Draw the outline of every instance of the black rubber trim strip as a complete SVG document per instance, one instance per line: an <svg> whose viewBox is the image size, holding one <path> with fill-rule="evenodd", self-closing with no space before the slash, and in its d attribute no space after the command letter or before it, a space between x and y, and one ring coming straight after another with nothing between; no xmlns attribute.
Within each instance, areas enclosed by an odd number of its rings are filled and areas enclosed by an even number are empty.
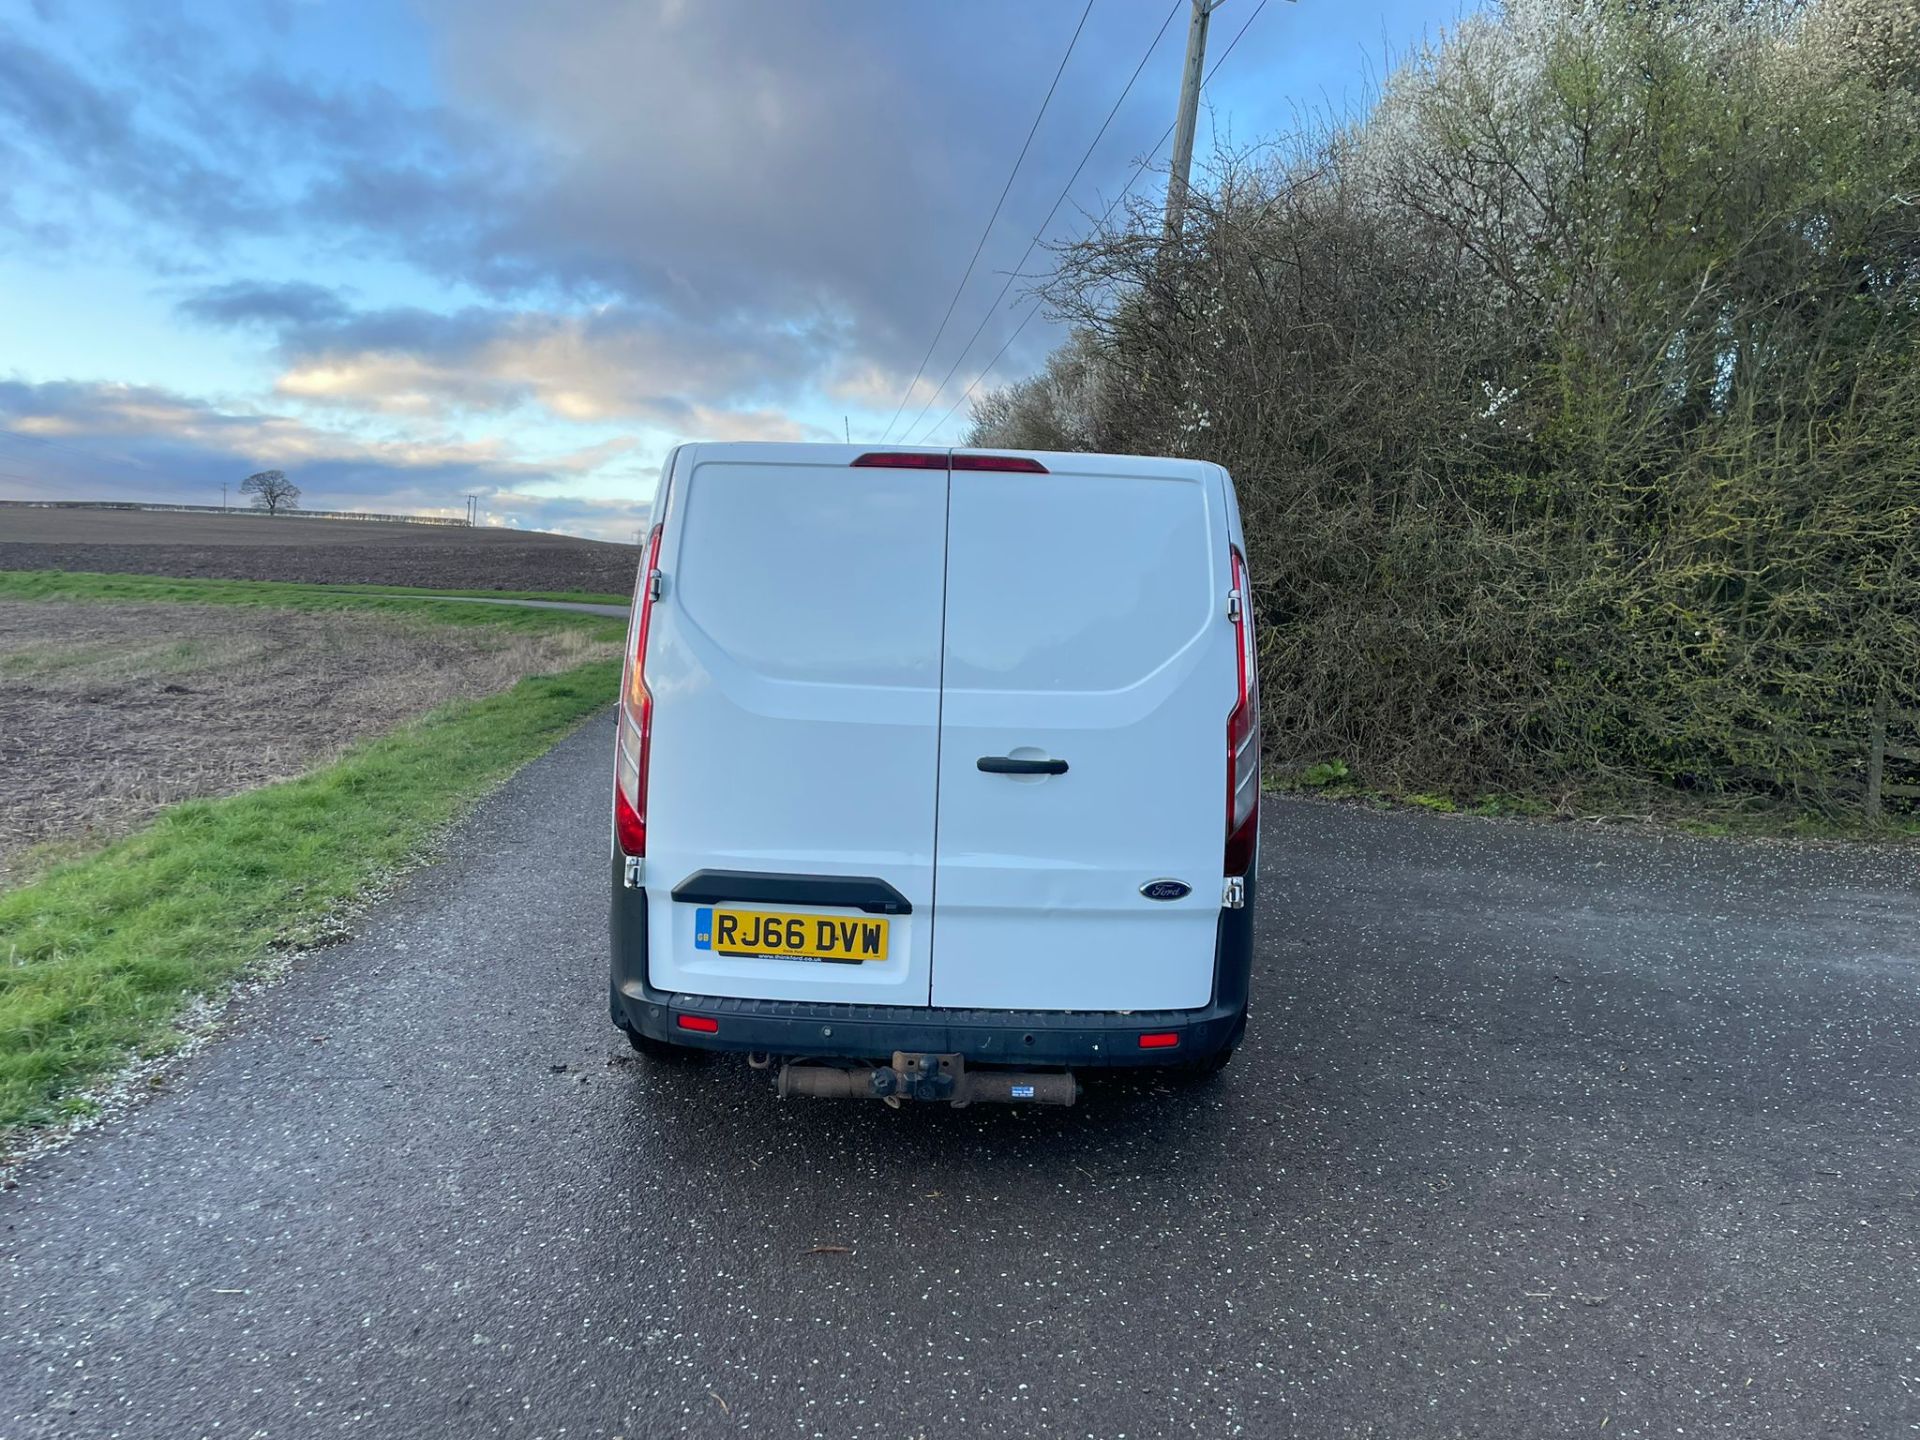
<svg viewBox="0 0 1920 1440"><path fill-rule="evenodd" d="M811 906L856 908L867 913L890 915L912 914L912 903L894 887L878 877L810 875L703 869L686 876L671 892L675 901L693 903L757 902Z"/></svg>

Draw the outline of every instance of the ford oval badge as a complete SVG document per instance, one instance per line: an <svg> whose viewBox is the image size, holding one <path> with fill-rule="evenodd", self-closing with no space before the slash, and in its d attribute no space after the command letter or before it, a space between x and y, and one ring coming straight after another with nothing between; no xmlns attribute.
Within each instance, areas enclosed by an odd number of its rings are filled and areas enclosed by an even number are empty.
<svg viewBox="0 0 1920 1440"><path fill-rule="evenodd" d="M1157 901L1173 901L1181 899L1191 893L1191 886L1181 881L1173 879L1158 879L1143 884L1140 888L1140 893L1146 898Z"/></svg>

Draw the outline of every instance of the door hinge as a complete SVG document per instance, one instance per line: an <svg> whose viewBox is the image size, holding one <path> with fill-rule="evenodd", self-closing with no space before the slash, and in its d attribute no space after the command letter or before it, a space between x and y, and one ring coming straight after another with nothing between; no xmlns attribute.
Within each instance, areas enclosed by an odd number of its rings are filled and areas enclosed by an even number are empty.
<svg viewBox="0 0 1920 1440"><path fill-rule="evenodd" d="M627 856L624 863L623 880L623 888L632 889L641 887L643 875L643 858L638 856Z"/></svg>
<svg viewBox="0 0 1920 1440"><path fill-rule="evenodd" d="M1227 600L1227 619L1238 622L1242 613L1242 595L1238 587L1230 590Z"/></svg>
<svg viewBox="0 0 1920 1440"><path fill-rule="evenodd" d="M1222 898L1222 908L1236 910L1245 907L1245 881L1243 876L1225 877Z"/></svg>
<svg viewBox="0 0 1920 1440"><path fill-rule="evenodd" d="M667 577L657 568L650 571L647 580L647 588L649 597L654 600L659 600L664 596L667 586Z"/></svg>

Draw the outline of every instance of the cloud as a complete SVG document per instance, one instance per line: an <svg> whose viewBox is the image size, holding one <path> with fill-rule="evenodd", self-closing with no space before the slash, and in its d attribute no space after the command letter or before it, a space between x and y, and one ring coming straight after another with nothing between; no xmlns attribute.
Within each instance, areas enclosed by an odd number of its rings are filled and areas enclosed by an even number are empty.
<svg viewBox="0 0 1920 1440"><path fill-rule="evenodd" d="M250 280L239 280L199 290L182 301L178 307L185 316L208 324L233 325L256 323L277 328L287 326L315 326L344 320L352 312L336 291L308 282L279 283Z"/></svg>
<svg viewBox="0 0 1920 1440"><path fill-rule="evenodd" d="M303 464L329 483L406 496L438 487L538 485L517 456L452 438L456 427L527 416L548 441L571 424L592 445L612 426L693 438L838 439L842 410L887 416L925 350L1079 13L1012 0L950 5L768 5L756 0L418 0L415 9L350 16L339 7L210 0L202 7L115 5L83 25L52 5L0 38L0 167L21 180L0 197L0 230L33 262L142 269L167 281L184 320L268 337L256 408L94 385L65 397L83 412L35 414L79 445L107 444L200 486L236 465ZM1022 249L1160 17L1129 7L1097 7L929 373L938 378ZM1107 137L1075 198L1089 203L1164 126L1144 84ZM933 413L940 413L1015 322L992 323ZM1030 326L1008 367L1046 348L1048 327ZM1178 26L1155 58L1167 81L1178 68ZM313 281L343 272L375 305ZM379 443L357 437L399 427L429 438ZM922 379L908 414L931 396L936 379ZM411 60L381 43L403 31Z"/></svg>
<svg viewBox="0 0 1920 1440"><path fill-rule="evenodd" d="M1074 17L1023 6L769 6L749 0L638 4L602 0L561 0L534 10L508 0L426 0L438 24L450 97L472 113L512 116L549 159L516 202L491 213L474 239L485 257L509 257L563 285L602 290L698 316L742 310L791 320L826 315L848 328L854 348L902 385L923 351L1029 123ZM1155 24L1145 13L1118 11L1091 24L973 280L967 319L997 290L1103 113L1120 55L1131 61ZM1124 110L1092 176L1111 177L1160 133L1162 114ZM1001 26L1022 39L961 70L943 64ZM1177 46L1170 41L1160 59L1177 72Z"/></svg>
<svg viewBox="0 0 1920 1440"><path fill-rule="evenodd" d="M28 179L43 215L15 205L15 224L0 213L0 225L25 235L25 224L57 224L96 255L121 257L130 243L158 269L203 268L249 237L290 236L309 247L349 243L403 257L485 229L496 192L515 183L520 147L492 129L435 105L410 103L381 84L324 80L290 71L282 54L252 64L239 59L235 34L201 24L177 6L136 6L109 23L92 27L82 48L33 43L19 33L0 36L0 132L10 136L14 175ZM358 213L347 200L357 188L363 203ZM236 29L260 15L231 16Z"/></svg>
<svg viewBox="0 0 1920 1440"><path fill-rule="evenodd" d="M498 414L533 406L562 421L642 423L694 438L786 439L832 438L829 433L794 420L778 401L793 401L833 341L814 333L715 322L704 325L636 306L603 306L577 313L472 306L450 313L406 307L354 312L337 293L310 285L241 281L195 293L178 307L189 318L216 324L268 326L277 335L277 395L303 403L438 420L463 413Z"/></svg>
<svg viewBox="0 0 1920 1440"><path fill-rule="evenodd" d="M260 229L272 215L256 188L232 167L209 163L188 145L137 123L135 98L127 91L100 84L48 51L13 37L0 36L0 123L16 137L16 152L35 158L34 178L76 218L86 218L104 203L186 233L202 242L220 232Z"/></svg>
<svg viewBox="0 0 1920 1440"><path fill-rule="evenodd" d="M373 440L273 412L229 410L157 387L61 382L41 384L0 380L0 493L20 498L127 498L207 504L209 495L262 467L285 468L302 487L308 507L459 514L466 493L479 493L487 509L530 528L593 526L618 539L631 534L630 516L645 512L644 500L599 502L568 496L539 496L540 487L561 488L608 462L629 456L637 443L630 439L541 464L516 457L502 443L426 437ZM632 487L640 497L651 491L651 482Z"/></svg>
<svg viewBox="0 0 1920 1440"><path fill-rule="evenodd" d="M472 288L509 307L641 306L689 325L837 335L860 362L902 386L922 352L1029 122L1073 19L1018 4L865 7L566 0L531 8L512 0L422 0L442 97L422 102L376 84L332 82L237 58L227 37L206 26L181 32L139 10L104 79L20 40L0 49L0 104L70 221L113 210L159 254L161 224L188 237L201 260L250 235L286 236L303 251L398 258L448 286ZM1023 247L1112 94L1114 67L1153 33L1147 16L1119 13L1089 26L972 283L962 319L977 315ZM1159 132L1160 114L1130 107L1106 139L1085 190L1114 175ZM938 63L995 30L1018 29L1024 40L958 73Z"/></svg>

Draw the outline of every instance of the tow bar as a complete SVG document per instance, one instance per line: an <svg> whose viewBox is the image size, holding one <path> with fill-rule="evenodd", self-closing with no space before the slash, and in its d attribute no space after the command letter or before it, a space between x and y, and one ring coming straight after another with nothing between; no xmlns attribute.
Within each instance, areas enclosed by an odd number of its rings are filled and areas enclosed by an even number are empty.
<svg viewBox="0 0 1920 1440"><path fill-rule="evenodd" d="M849 1070L827 1065L782 1063L776 1080L779 1097L852 1098L881 1099L896 1107L906 1100L944 1102L959 1108L975 1102L1025 1103L1071 1106L1081 1090L1071 1072L1027 1073L998 1070L968 1070L960 1054L894 1052L890 1066Z"/></svg>

